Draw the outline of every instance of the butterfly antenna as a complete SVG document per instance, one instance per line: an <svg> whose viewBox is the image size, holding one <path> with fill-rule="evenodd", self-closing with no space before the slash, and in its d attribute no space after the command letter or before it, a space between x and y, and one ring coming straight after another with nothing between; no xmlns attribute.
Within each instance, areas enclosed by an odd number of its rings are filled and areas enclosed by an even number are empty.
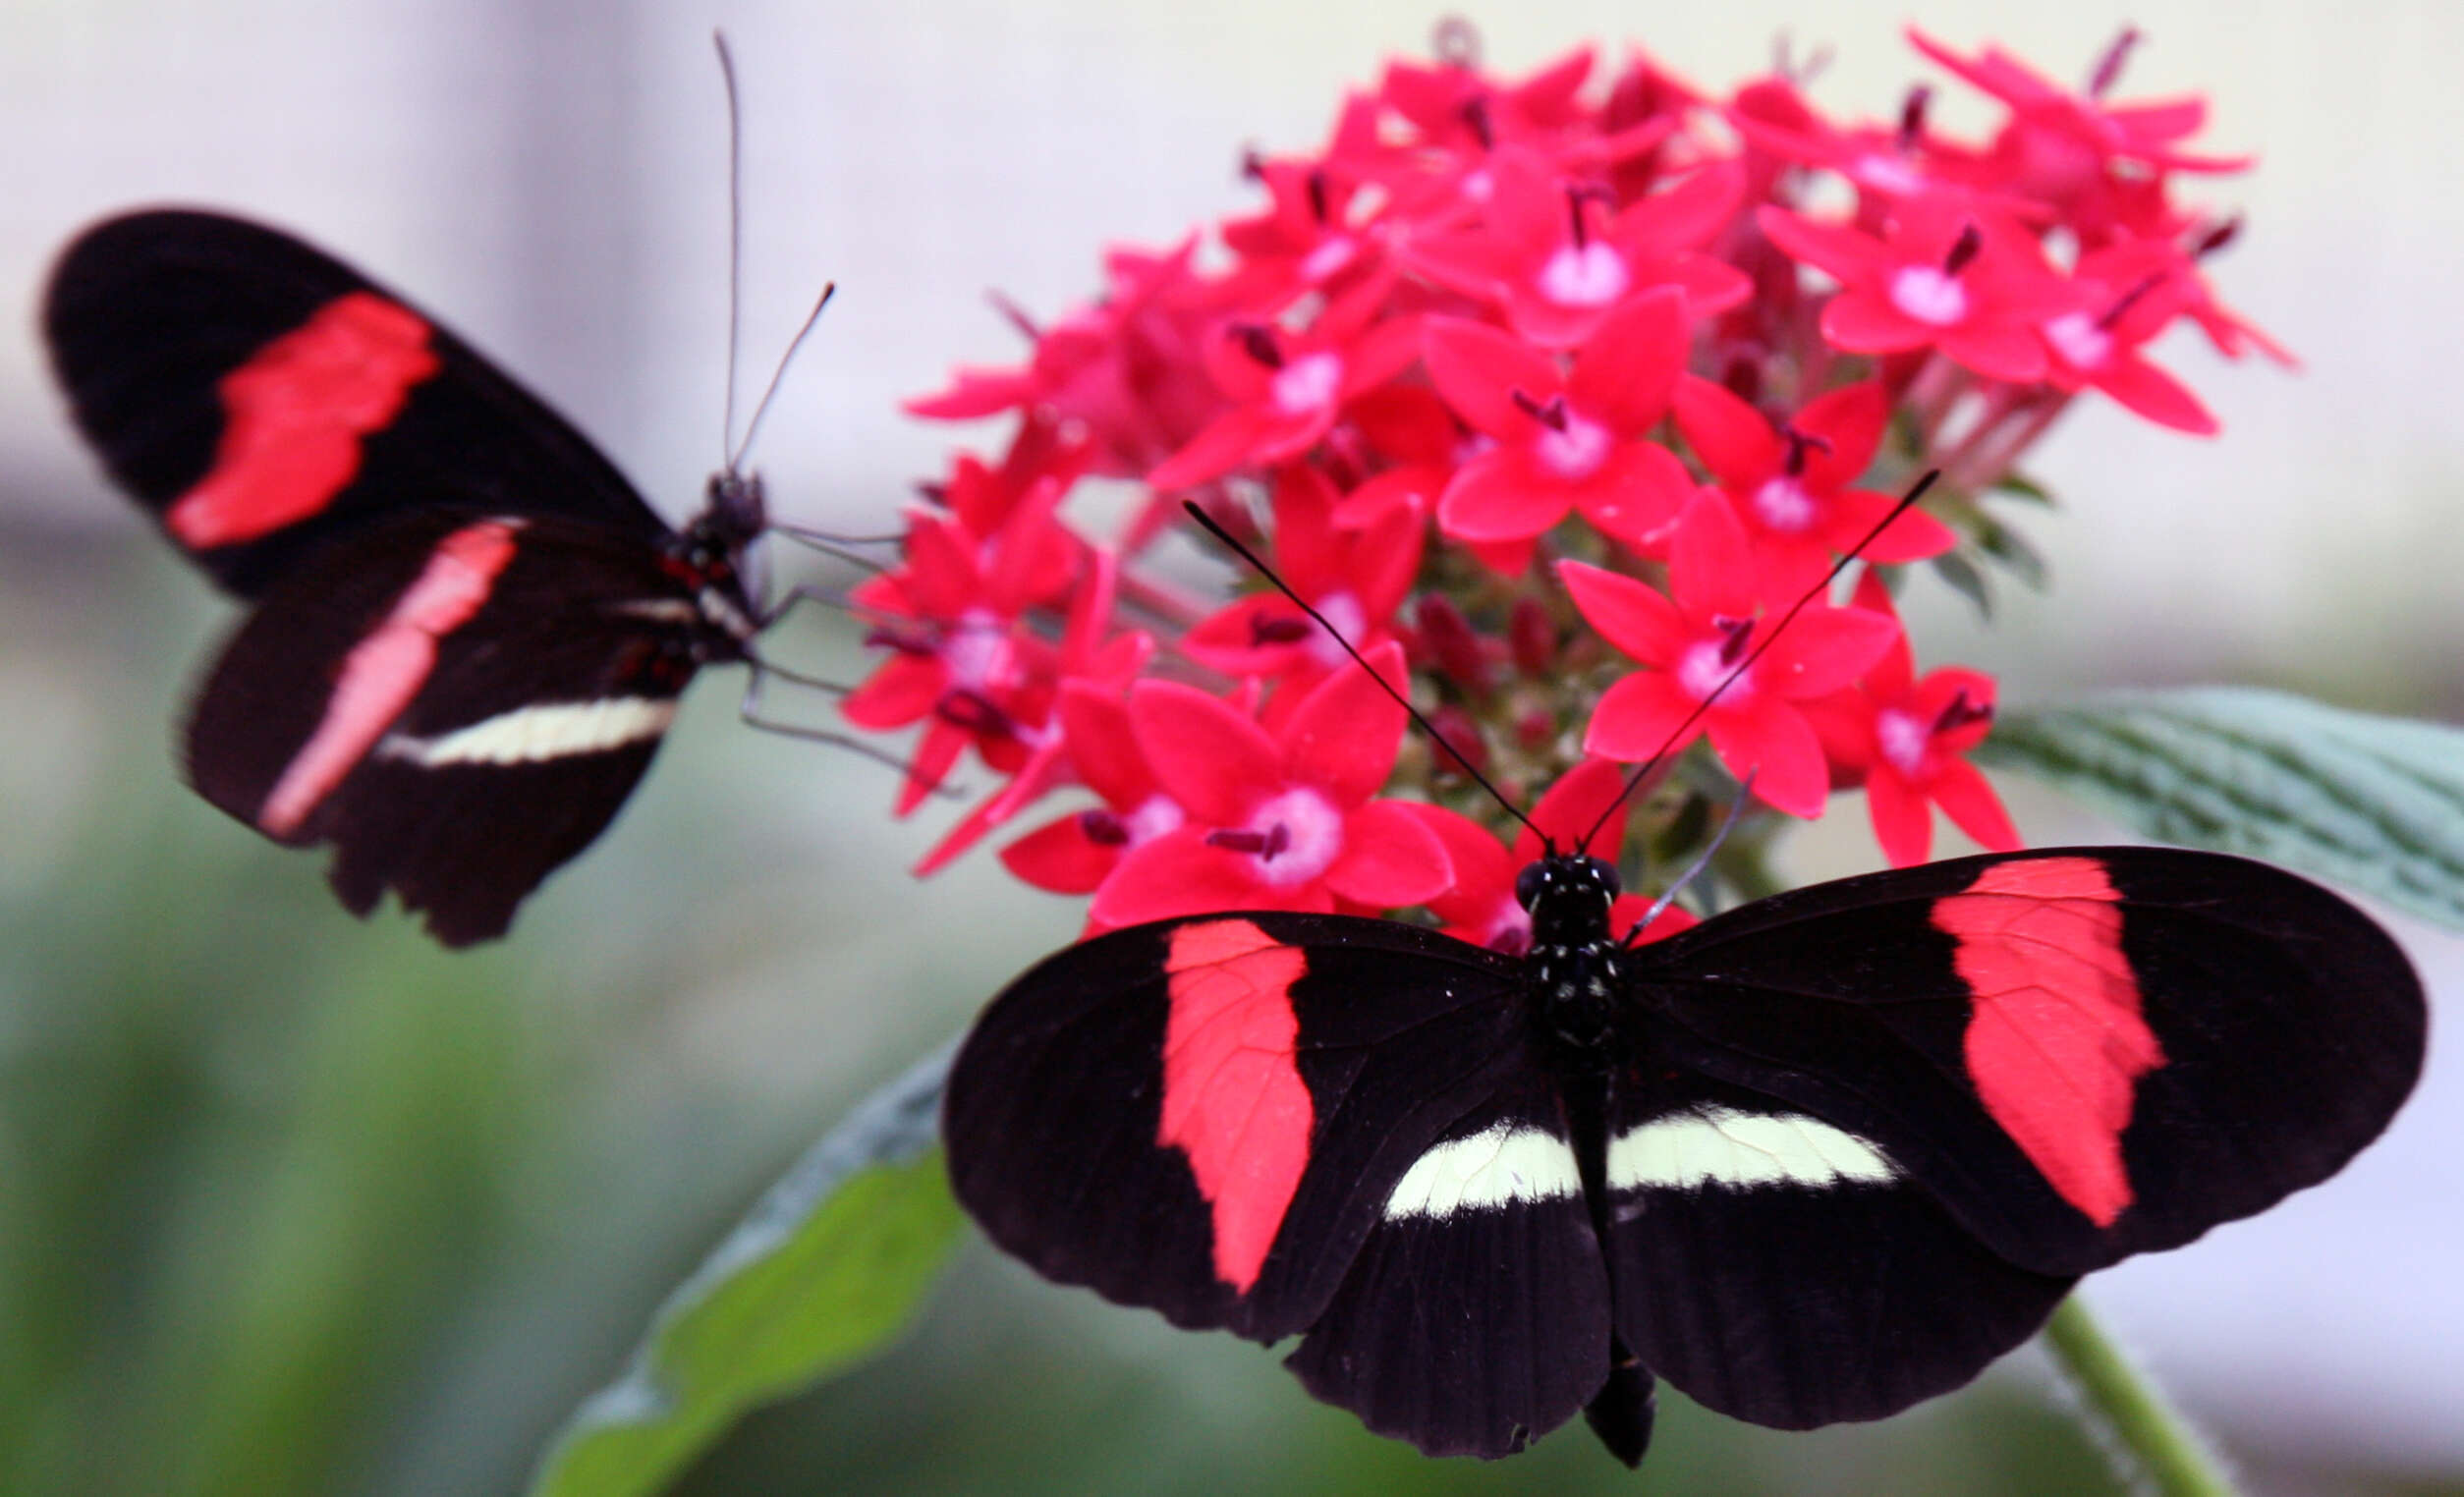
<svg viewBox="0 0 2464 1497"><path fill-rule="evenodd" d="M835 283L825 283L814 305L782 355L747 426L743 438L729 458L728 471L733 471L751 446L764 416L771 406L786 371L800 348L816 324L835 293Z"/></svg>
<svg viewBox="0 0 2464 1497"><path fill-rule="evenodd" d="M1204 528L1235 552L1322 630L1391 697L1401 705L1414 723L1471 778L1484 790L1520 823L1533 832L1553 855L1553 843L1527 815L1502 795L1442 733L1409 701L1409 697L1384 680L1367 661L1341 631L1284 582L1252 549L1230 533L1193 501L1184 500L1183 507Z"/></svg>
<svg viewBox="0 0 2464 1497"><path fill-rule="evenodd" d="M1686 737L1723 693L1766 652L1795 618L1818 597L1825 596L1834 582L1868 545L1921 500L1940 475L1937 468L1922 474L1886 515L1842 555L1821 580L1799 596L1760 640L1669 733L1660 746L1628 776L1619 793L1580 841L1577 850L1586 849L1614 813L1677 744Z"/></svg>
<svg viewBox="0 0 2464 1497"><path fill-rule="evenodd" d="M1707 868L1727 838L1742 813L1758 770L1749 770L1745 776L1738 797L1730 804L1708 845L1683 872L1676 878L1630 928L1624 944L1631 946L1640 942L1645 932L1674 902L1678 894Z"/></svg>
<svg viewBox="0 0 2464 1497"><path fill-rule="evenodd" d="M722 435L723 471L734 473L738 449L734 443L737 373L740 350L742 204L741 119L738 85L731 53L723 30L713 28L712 38L722 74L728 118L729 276L728 281L727 359Z"/></svg>

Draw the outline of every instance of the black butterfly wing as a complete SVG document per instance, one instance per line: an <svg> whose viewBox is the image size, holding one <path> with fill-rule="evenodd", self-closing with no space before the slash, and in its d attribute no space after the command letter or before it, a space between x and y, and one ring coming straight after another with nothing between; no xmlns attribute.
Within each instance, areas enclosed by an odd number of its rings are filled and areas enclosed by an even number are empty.
<svg viewBox="0 0 2464 1497"><path fill-rule="evenodd" d="M272 586L229 641L199 693L188 730L189 777L212 803L280 842L336 846L332 882L344 905L364 915L389 887L449 946L499 936L529 890L601 832L650 760L699 661L714 646L689 592L652 552L594 527L545 519L424 511L397 517L329 545Z"/></svg>
<svg viewBox="0 0 2464 1497"><path fill-rule="evenodd" d="M1132 927L1058 953L1014 982L984 1013L953 1066L943 1121L955 1192L997 1244L1047 1277L1158 1310L1178 1326L1228 1328L1261 1342L1307 1331L1290 1361L1312 1392L1430 1452L1503 1455L1581 1409L1608 1374L1606 1278L1555 1093L1530 1054L1519 964L1426 930L1380 919L1249 913Z"/></svg>
<svg viewBox="0 0 2464 1497"><path fill-rule="evenodd" d="M327 254L273 229L210 212L157 209L110 219L86 231L62 253L47 290L42 322L53 364L79 426L118 481L229 591L254 597L323 543L376 520L430 507L571 519L656 544L669 530L611 465L562 418L424 313Z"/></svg>
<svg viewBox="0 0 2464 1497"><path fill-rule="evenodd" d="M1644 1364L1707 1408L1765 1425L1795 1429L1885 1415L1969 1382L1984 1366L2034 1333L2075 1281L2020 1269L1988 1249L1876 1145L1777 1099L1683 1071L1632 1068L1613 1086L1606 1152L1606 1243L1618 1334Z"/></svg>
<svg viewBox="0 0 2464 1497"><path fill-rule="evenodd" d="M1752 904L1637 954L1652 1041L1681 1068L1785 1105L1869 1143L1998 1257L2037 1274L2071 1277L2136 1252L2177 1246L2329 1176L2382 1130L2419 1076L2427 1024L2422 987L2400 949L2375 922L2337 895L2268 865L2218 855L2145 848L2092 848L1986 856L1833 882Z"/></svg>

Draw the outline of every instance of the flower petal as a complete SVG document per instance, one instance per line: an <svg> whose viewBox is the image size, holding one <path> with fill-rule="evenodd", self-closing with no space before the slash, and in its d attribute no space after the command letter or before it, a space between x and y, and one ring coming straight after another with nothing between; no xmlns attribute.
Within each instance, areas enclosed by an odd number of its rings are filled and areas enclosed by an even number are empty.
<svg viewBox="0 0 2464 1497"><path fill-rule="evenodd" d="M1783 702L1762 696L1749 710L1728 711L1715 708L1706 717L1713 748L1731 772L1741 778L1754 774L1753 794L1783 812L1812 819L1821 815L1829 789L1829 776L1819 739L1800 713Z"/></svg>
<svg viewBox="0 0 2464 1497"><path fill-rule="evenodd" d="M1338 897L1377 909L1395 909L1419 905L1439 897L1454 885L1454 870L1442 840L1419 818L1410 803L1379 800L1361 805L1345 818L1343 850L1323 876L1326 886Z"/></svg>
<svg viewBox="0 0 2464 1497"><path fill-rule="evenodd" d="M1086 834L1082 813L1073 813L1058 818L1003 847L998 858L1011 874L1031 886L1059 894L1082 895L1093 893L1118 863L1124 852L1119 844L1097 844Z"/></svg>
<svg viewBox="0 0 2464 1497"><path fill-rule="evenodd" d="M898 653L883 661L873 674L840 700L841 717L857 727L882 732L911 724L930 711L947 682L947 672L936 656Z"/></svg>
<svg viewBox="0 0 2464 1497"><path fill-rule="evenodd" d="M1672 743L1669 737L1696 706L1662 671L1640 671L1619 679L1601 695L1587 730L1583 748L1587 754L1628 762L1640 762L1664 749L1671 755L1692 742L1700 727Z"/></svg>
<svg viewBox="0 0 2464 1497"><path fill-rule="evenodd" d="M1820 696L1853 686L1903 637L1898 619L1866 609L1816 605L1805 609L1768 648L1755 668L1755 680L1764 691L1788 699Z"/></svg>
<svg viewBox="0 0 2464 1497"><path fill-rule="evenodd" d="M1694 636L1672 602L1659 591L1635 579L1585 563L1565 560L1558 565L1559 575L1579 612L1602 637L1635 661L1670 668Z"/></svg>
<svg viewBox="0 0 2464 1497"><path fill-rule="evenodd" d="M1560 485L1538 483L1517 448L1499 447L1481 454L1459 469L1441 496L1437 517L1440 529L1450 537L1472 542L1524 540L1541 534L1563 519L1571 506L1571 494Z"/></svg>
<svg viewBox="0 0 2464 1497"><path fill-rule="evenodd" d="M1866 790L1873 827L1885 859L1894 867L1905 867L1928 861L1932 846L1932 806L1925 797L1895 770L1878 765L1867 780Z"/></svg>
<svg viewBox="0 0 2464 1497"><path fill-rule="evenodd" d="M1563 386L1553 360L1527 343L1493 327L1455 317L1431 316L1423 327L1423 355L1432 384L1450 408L1470 425L1501 441L1523 440L1531 434L1535 422L1511 398L1516 391L1544 406Z"/></svg>
<svg viewBox="0 0 2464 1497"><path fill-rule="evenodd" d="M1600 418L1618 436L1636 436L1648 430L1666 413L1673 387L1684 366L1690 349L1685 293L1673 287L1659 287L1626 300L1606 316L1577 352L1566 389L1572 405Z"/></svg>
<svg viewBox="0 0 2464 1497"><path fill-rule="evenodd" d="M1179 683L1148 679L1138 682L1129 690L1128 708L1133 734L1159 785L1197 820L1214 826L1240 825L1256 802L1283 785L1278 748L1257 723L1214 695Z"/></svg>
<svg viewBox="0 0 2464 1497"><path fill-rule="evenodd" d="M1759 602L1755 568L1747 536L1730 500L1716 489L1700 489L1681 513L1669 547L1670 595L1689 623L1701 625L1716 618L1751 619Z"/></svg>
<svg viewBox="0 0 2464 1497"><path fill-rule="evenodd" d="M1625 765L1596 757L1584 761L1562 775L1530 811L1531 821L1562 852L1581 850L1614 863L1621 852L1632 798L1624 793L1625 782L1631 772ZM1544 850L1540 837L1527 828L1518 835L1514 852L1517 866L1540 858ZM1587 844L1584 839L1597 826L1599 832Z"/></svg>
<svg viewBox="0 0 2464 1497"><path fill-rule="evenodd" d="M1690 374L1679 380L1671 399L1679 428L1715 479L1734 490L1749 490L1779 469L1783 453L1781 441L1766 418L1751 405L1722 386Z"/></svg>
<svg viewBox="0 0 2464 1497"><path fill-rule="evenodd" d="M1986 850L1996 852L2015 851L2025 845L1986 775L1966 760L1953 758L1944 762L1935 772L1928 788L1935 802L1962 831Z"/></svg>
<svg viewBox="0 0 2464 1497"><path fill-rule="evenodd" d="M1063 684L1055 709L1070 762L1080 781L1117 810L1136 806L1155 792L1157 785L1134 735L1126 702L1120 693L1074 680Z"/></svg>
<svg viewBox="0 0 2464 1497"><path fill-rule="evenodd" d="M1365 656L1385 685L1349 661L1335 669L1305 697L1285 726L1282 748L1282 772L1290 782L1312 785L1325 792L1338 805L1357 806L1382 788L1391 773L1408 718L1405 708L1388 691L1408 691L1409 679L1402 646L1390 640Z"/></svg>

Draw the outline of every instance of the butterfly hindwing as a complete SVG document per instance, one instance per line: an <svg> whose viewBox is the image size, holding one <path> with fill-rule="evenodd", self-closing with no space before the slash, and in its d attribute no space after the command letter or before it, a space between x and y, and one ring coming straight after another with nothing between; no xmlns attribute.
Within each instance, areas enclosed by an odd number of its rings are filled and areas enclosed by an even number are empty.
<svg viewBox="0 0 2464 1497"><path fill-rule="evenodd" d="M421 511L328 546L270 589L227 644L200 692L189 725L189 775L208 800L280 842L336 845L332 881L346 906L364 915L389 886L450 946L500 935L523 896L604 828L651 758L709 635L684 586L649 552L590 527L545 519Z"/></svg>
<svg viewBox="0 0 2464 1497"><path fill-rule="evenodd" d="M1679 1066L1777 1100L1873 1144L1997 1256L2041 1275L2075 1276L2134 1252L2174 1247L2330 1175L2382 1129L2418 1076L2427 1018L2420 983L2394 941L2343 899L2288 873L2247 859L2162 849L2091 848L1974 858L1837 881L1760 901L1638 953L1660 1043Z"/></svg>
<svg viewBox="0 0 2464 1497"><path fill-rule="evenodd" d="M1182 1327L1221 1326L1264 1342L1308 1328L1330 1302L1408 1169L1523 1065L1513 964L1428 930L1350 916L1256 913L1157 923L1105 934L1052 956L1015 981L985 1010L953 1067L944 1117L955 1192L995 1242L1055 1281L1086 1285L1120 1303L1151 1306Z"/></svg>
<svg viewBox="0 0 2464 1497"><path fill-rule="evenodd" d="M1765 1425L1794 1428L1881 1416L1961 1385L2036 1330L2074 1281L2020 1269L1987 1248L1875 1144L1780 1101L1683 1071L1634 1066L1613 1085L1606 1138L1606 1245L1619 1334L1647 1366L1708 1408Z"/></svg>
<svg viewBox="0 0 2464 1497"><path fill-rule="evenodd" d="M1454 1122L1397 1180L1338 1292L1286 1361L1315 1396L1354 1411L1372 1430L1409 1440L1428 1454L1502 1457L1565 1421L1598 1395L1610 1365L1609 1284L1563 1105L1542 1072L1520 1064L1508 1085Z"/></svg>
<svg viewBox="0 0 2464 1497"><path fill-rule="evenodd" d="M507 515L561 516L656 543L669 531L608 462L561 417L424 313L331 256L276 230L215 213L153 209L93 226L64 251L50 282L42 318L55 371L80 427L117 480L228 590L253 597L333 537L391 516L440 505Z"/></svg>

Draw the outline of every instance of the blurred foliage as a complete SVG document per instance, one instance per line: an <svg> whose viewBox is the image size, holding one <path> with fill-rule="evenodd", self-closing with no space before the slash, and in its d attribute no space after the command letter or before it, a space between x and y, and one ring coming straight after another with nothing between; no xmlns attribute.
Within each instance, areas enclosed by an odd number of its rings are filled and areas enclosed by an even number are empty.
<svg viewBox="0 0 2464 1497"><path fill-rule="evenodd" d="M654 1308L809 1140L938 1040L1026 958L1065 939L1075 915L983 868L914 887L893 871L928 838L880 814L888 787L874 767L732 732L725 684L699 691L673 746L609 839L550 884L504 945L452 957L390 913L361 924L331 905L317 859L269 848L178 786L165 728L214 608L174 561L140 541L97 550L24 532L0 538L0 1491L19 1497L315 1493L453 1497L518 1490L563 1418L620 1371ZM1659 1441L1640 1477L1611 1463L1577 1425L1511 1463L1428 1462L1309 1399L1266 1352L1051 1287L976 1247L928 1302L919 1329L878 1361L750 1419L675 1486L680 1493L1160 1492L2080 1493L2116 1490L2099 1454L2040 1386L2006 1373L1887 1423L1790 1435L1736 1425L1665 1395ZM2451 1486L2334 1469L2251 1474L2257 1491L2428 1493Z"/></svg>

